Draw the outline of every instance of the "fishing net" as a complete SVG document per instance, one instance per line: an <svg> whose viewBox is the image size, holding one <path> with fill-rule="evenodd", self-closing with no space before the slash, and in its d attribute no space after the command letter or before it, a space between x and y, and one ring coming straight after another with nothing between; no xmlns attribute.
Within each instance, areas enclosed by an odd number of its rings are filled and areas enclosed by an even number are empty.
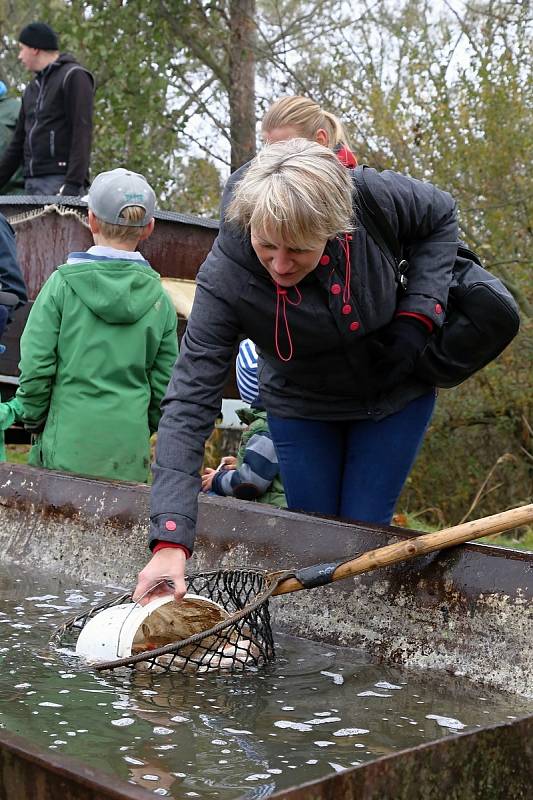
<svg viewBox="0 0 533 800"><path fill-rule="evenodd" d="M118 658L105 661L101 659L93 666L99 670L112 670L118 667L134 667L149 672L199 672L218 671L241 672L247 669L255 669L274 660L275 655L268 603L270 597L304 589L311 589L422 555L531 522L533 515L533 505L526 506L430 534L420 535L398 543L356 554L352 558L272 573L248 569L225 570L186 576L187 594L191 594L198 610L210 603L215 614L204 618L205 625L198 627L192 635L177 635L161 644L156 628L150 629L149 620L138 628L136 634L142 629L142 638L131 638L132 646L126 657ZM68 619L55 635L54 642L68 645L68 637L78 635L77 652L81 653L79 646L85 627L98 613L127 602L136 610L143 607L132 603L132 594L123 594ZM187 595L183 603L175 604L181 615L187 599Z"/></svg>
<svg viewBox="0 0 533 800"><path fill-rule="evenodd" d="M157 637L148 635L141 644L133 645L130 656L91 664L96 670L112 670L122 666L155 673L172 672L205 672L218 671L239 672L256 669L274 660L275 654L268 601L279 585L291 572L271 574L255 570L238 569L203 573L186 577L187 593L212 601L222 608L222 618L205 629L177 641L161 643ZM132 595L128 593L99 604L67 620L54 634L53 643L63 646L72 644L90 619L105 609L132 601Z"/></svg>

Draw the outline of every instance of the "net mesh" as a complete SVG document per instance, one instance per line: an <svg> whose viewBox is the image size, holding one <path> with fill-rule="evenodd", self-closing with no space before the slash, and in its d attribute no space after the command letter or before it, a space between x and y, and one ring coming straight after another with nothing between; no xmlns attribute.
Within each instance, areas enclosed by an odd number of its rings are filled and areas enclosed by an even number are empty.
<svg viewBox="0 0 533 800"><path fill-rule="evenodd" d="M130 667L155 673L170 672L205 672L218 671L239 672L256 669L275 659L275 653L268 601L277 587L290 573L285 572L274 575L256 570L239 569L201 573L186 577L187 592L218 603L228 616L214 626L179 641L167 643L162 646L150 646L138 652L133 649L131 656L91 665L98 670L110 670L120 667ZM59 645L72 644L88 621L101 611L116 605L132 602L132 595L128 593L111 599L84 611L69 619L56 632L52 641Z"/></svg>

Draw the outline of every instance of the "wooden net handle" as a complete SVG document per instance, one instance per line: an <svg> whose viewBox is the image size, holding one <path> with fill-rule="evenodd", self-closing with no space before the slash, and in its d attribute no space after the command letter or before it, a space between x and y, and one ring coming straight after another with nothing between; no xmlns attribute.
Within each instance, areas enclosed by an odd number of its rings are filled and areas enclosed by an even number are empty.
<svg viewBox="0 0 533 800"><path fill-rule="evenodd" d="M513 509L476 520L369 551L353 559L341 563L334 569L330 569L331 565L319 565L312 570L319 574L323 566L322 574L328 573L327 579L322 578L315 583L303 583L296 577L290 577L281 582L272 594L276 595L288 593L315 586L321 585L408 560L412 558L473 540L480 537L502 532L523 525L533 523L533 503Z"/></svg>

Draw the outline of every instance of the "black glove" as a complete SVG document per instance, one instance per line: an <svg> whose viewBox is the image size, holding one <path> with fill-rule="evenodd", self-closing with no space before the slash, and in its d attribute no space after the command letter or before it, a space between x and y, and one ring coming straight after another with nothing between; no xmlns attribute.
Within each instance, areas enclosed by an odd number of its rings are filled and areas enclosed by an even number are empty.
<svg viewBox="0 0 533 800"><path fill-rule="evenodd" d="M369 395L375 397L380 395L395 387L413 373L415 365L424 348L431 333L427 326L421 321L413 317L407 316L398 316L387 326L370 338L368 345L368 352L370 359L370 368Z"/></svg>
<svg viewBox="0 0 533 800"><path fill-rule="evenodd" d="M80 185L72 183L65 183L61 188L59 193L63 196L72 196L76 197L82 194L81 187Z"/></svg>

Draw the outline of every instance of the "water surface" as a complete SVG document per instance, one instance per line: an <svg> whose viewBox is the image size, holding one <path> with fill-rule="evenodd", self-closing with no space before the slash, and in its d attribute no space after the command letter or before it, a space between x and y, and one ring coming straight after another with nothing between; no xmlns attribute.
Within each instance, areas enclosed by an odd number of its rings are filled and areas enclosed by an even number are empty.
<svg viewBox="0 0 533 800"><path fill-rule="evenodd" d="M237 677L208 675L154 675L132 672L99 674L80 663L68 650L57 652L48 646L49 636L65 617L123 591L0 564L0 727L23 736L48 750L67 754L164 797L260 800L276 791L453 733L508 720L533 710L533 702L494 691L442 673L398 669L372 664L364 653L278 636L276 664L255 674Z"/></svg>

